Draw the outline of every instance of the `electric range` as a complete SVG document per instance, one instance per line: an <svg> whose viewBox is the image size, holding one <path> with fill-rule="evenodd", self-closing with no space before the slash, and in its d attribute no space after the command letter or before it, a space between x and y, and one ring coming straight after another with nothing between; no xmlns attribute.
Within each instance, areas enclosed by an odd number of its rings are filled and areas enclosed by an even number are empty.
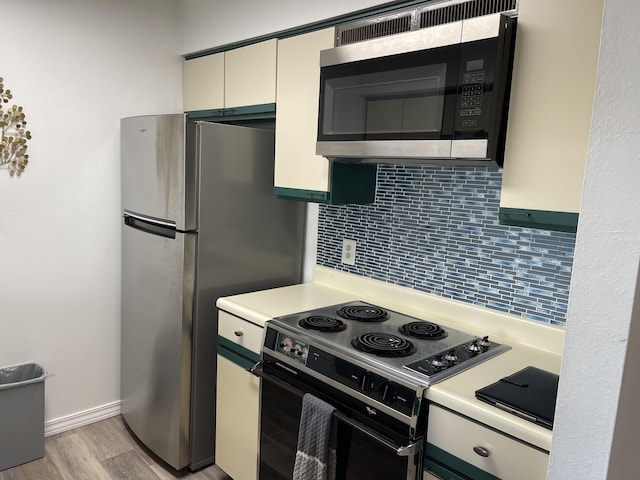
<svg viewBox="0 0 640 480"><path fill-rule="evenodd" d="M424 394L430 385L509 349L485 337L480 337L360 301L345 303L274 318L266 322L260 361L251 371L261 378L260 395L260 479L291 479L298 448L298 432L312 420L304 415L306 399L325 401L333 410L332 416L338 426L336 432L337 478L400 478L408 480L422 479L423 452L426 436L428 403Z"/></svg>
<svg viewBox="0 0 640 480"><path fill-rule="evenodd" d="M373 411L381 411L409 425L413 435L418 433L420 419L425 415L424 392L431 385L507 350L509 346L497 343L486 337L481 337L360 301L345 303L274 318L266 322L262 353L263 360L294 375L307 375L364 403Z"/></svg>

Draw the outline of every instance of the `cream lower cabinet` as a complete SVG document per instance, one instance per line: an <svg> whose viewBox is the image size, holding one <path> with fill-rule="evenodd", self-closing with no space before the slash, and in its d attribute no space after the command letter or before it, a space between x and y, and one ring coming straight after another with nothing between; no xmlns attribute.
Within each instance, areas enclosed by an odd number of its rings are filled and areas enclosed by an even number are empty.
<svg viewBox="0 0 640 480"><path fill-rule="evenodd" d="M216 392L216 434L215 463L235 480L256 480L258 468L259 414L259 379L250 373L247 369L257 363L263 328L224 312L219 312L219 321Z"/></svg>
<svg viewBox="0 0 640 480"><path fill-rule="evenodd" d="M426 462L427 470L424 475L425 479L439 478L454 479L472 478L476 480L512 480L546 480L548 464L548 453L516 440L435 405L430 405L429 410L427 435Z"/></svg>
<svg viewBox="0 0 640 480"><path fill-rule="evenodd" d="M233 115L232 108L271 104L275 104L276 88L277 39L272 39L223 52L185 60L184 65L184 110L188 112L203 111L214 112L220 110L219 115Z"/></svg>
<svg viewBox="0 0 640 480"><path fill-rule="evenodd" d="M500 223L527 226L537 226L554 230L575 231L579 213L595 91L603 7L603 0L562 0L520 0L519 5L518 24L506 141L500 208ZM580 21L566 21L575 17L576 12L580 12Z"/></svg>
<svg viewBox="0 0 640 480"><path fill-rule="evenodd" d="M327 159L315 153L317 133L320 76L319 55L321 50L334 47L334 28L330 28L280 40L278 46L276 99L277 109L274 187L278 197L321 203L370 203L375 199L376 165L361 165L331 164Z"/></svg>

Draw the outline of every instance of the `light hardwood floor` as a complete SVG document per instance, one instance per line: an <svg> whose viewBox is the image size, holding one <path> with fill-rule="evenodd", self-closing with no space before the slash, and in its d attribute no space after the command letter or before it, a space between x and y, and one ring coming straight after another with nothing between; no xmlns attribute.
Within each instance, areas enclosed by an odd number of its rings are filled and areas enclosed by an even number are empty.
<svg viewBox="0 0 640 480"><path fill-rule="evenodd" d="M177 472L158 459L135 439L124 424L121 417L119 416L45 438L45 454L44 458L0 472L0 480L170 480L175 479L198 480L232 480L220 469L214 465L194 473L188 472Z"/></svg>

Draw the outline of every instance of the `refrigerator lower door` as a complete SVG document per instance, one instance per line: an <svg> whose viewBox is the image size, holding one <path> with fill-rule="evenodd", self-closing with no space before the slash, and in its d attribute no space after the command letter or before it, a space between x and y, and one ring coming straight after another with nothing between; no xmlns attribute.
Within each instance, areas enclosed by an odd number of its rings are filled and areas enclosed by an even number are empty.
<svg viewBox="0 0 640 480"><path fill-rule="evenodd" d="M156 454L174 468L181 469L189 464L189 439L191 368L191 331L195 269L196 234L183 234L166 225L152 223L125 213L122 234L122 329L121 376L122 415L127 424L139 439Z"/></svg>

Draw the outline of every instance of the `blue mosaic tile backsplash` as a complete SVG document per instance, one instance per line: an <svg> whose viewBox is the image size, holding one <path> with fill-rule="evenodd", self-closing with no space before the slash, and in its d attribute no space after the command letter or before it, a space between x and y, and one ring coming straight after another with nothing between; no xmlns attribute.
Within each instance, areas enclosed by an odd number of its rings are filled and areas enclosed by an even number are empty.
<svg viewBox="0 0 640 480"><path fill-rule="evenodd" d="M576 234L499 225L498 215L502 170L497 167L472 167L379 165L376 201L371 205L320 206L317 263L323 266L446 297L463 301L539 321L564 326L565 322ZM356 264L352 266L341 263L342 239L356 240Z"/></svg>

